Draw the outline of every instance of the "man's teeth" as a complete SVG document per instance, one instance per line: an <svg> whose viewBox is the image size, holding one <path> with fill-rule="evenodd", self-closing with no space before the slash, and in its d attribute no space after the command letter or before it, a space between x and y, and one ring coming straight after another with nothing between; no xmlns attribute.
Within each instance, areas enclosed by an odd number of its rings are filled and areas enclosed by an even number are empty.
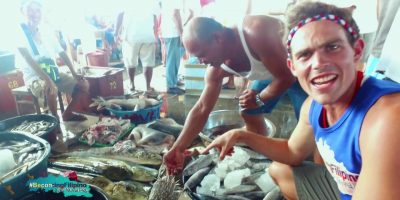
<svg viewBox="0 0 400 200"><path fill-rule="evenodd" d="M330 76L325 76L314 79L313 83L314 82L316 84L323 84L332 80L337 76L334 75L328 75Z"/></svg>

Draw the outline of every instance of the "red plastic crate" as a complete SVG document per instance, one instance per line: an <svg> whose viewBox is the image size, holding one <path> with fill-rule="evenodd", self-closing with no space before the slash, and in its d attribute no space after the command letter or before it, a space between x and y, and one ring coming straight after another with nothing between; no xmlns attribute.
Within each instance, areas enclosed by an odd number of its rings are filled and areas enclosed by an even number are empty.
<svg viewBox="0 0 400 200"><path fill-rule="evenodd" d="M0 103L0 112L6 112L15 111L16 113L16 103L11 91L12 91L12 89L20 87L25 85L24 84L23 75L21 71L14 70L1 75L0 76L0 94L1 98Z"/></svg>
<svg viewBox="0 0 400 200"><path fill-rule="evenodd" d="M88 81L90 85L90 96L93 98L99 96L105 97L110 96L120 96L124 94L123 81L123 69L104 67L89 67L85 77Z"/></svg>

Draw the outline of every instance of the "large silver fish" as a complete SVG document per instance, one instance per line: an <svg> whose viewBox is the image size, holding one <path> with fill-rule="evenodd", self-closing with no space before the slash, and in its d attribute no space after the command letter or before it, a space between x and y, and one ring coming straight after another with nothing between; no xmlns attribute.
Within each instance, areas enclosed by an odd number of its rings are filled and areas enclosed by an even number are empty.
<svg viewBox="0 0 400 200"><path fill-rule="evenodd" d="M131 148L125 149L122 150L124 151L117 151L112 147L105 147L101 148L92 148L88 150L82 151L75 151L62 154L66 156L81 157L85 158L86 157L101 157L106 158L131 162L143 165L145 165L160 166L162 162L162 157L158 154L149 152L144 150Z"/></svg>
<svg viewBox="0 0 400 200"><path fill-rule="evenodd" d="M97 110L100 111L106 108L109 108L117 110L131 110L135 111L151 106L158 105L159 101L155 99L147 98L143 97L126 99L111 99L107 100L101 97L96 97L98 98L93 98L93 103L89 105L89 107L93 107L97 106Z"/></svg>

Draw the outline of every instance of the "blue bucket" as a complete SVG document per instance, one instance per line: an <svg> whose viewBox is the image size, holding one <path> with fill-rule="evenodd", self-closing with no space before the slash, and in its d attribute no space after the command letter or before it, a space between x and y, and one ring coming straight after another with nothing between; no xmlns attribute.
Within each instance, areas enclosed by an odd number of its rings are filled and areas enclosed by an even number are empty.
<svg viewBox="0 0 400 200"><path fill-rule="evenodd" d="M25 121L29 122L36 121L44 121L53 123L54 125L50 127L47 131L41 134L37 134L35 135L46 140L51 144L52 144L56 141L57 137L55 128L59 127L59 122L57 118L53 116L45 114L29 114L27 115L23 115L11 118L6 119L2 121L0 121L0 132L6 132L11 131L8 129L10 129L21 124Z"/></svg>
<svg viewBox="0 0 400 200"><path fill-rule="evenodd" d="M113 116L124 119L130 119L132 123L136 125L150 122L156 120L160 118L160 110L162 103L161 101L160 103L151 107L146 108L136 111L130 111L116 110L108 108L107 109L110 113Z"/></svg>
<svg viewBox="0 0 400 200"><path fill-rule="evenodd" d="M24 141L26 140L30 142L37 143L44 147L44 152L40 159L36 161L33 165L30 166L23 172L18 173L16 176L0 181L0 199L18 199L25 195L29 193L29 188L26 184L30 178L34 178L43 177L47 176L47 169L48 159L50 152L51 148L49 143L43 139L38 137L34 135L30 135L17 133L5 132L0 132L0 141L10 141L8 140L17 141Z"/></svg>

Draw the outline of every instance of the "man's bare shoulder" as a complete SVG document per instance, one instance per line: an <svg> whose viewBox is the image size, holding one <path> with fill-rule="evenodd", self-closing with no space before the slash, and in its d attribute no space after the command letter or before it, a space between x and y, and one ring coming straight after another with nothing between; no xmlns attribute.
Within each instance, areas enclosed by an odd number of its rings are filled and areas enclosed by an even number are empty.
<svg viewBox="0 0 400 200"><path fill-rule="evenodd" d="M283 23L279 20L273 17L268 16L264 15L250 15L245 17L243 25L243 28L246 32L254 34L264 34L264 35L268 33L276 33L276 32L284 29Z"/></svg>
<svg viewBox="0 0 400 200"><path fill-rule="evenodd" d="M400 134L398 134L398 130L400 130L400 125L398 116L400 112L400 93L394 93L392 94L384 95L371 107L366 116L363 123L362 132L362 138L373 138L374 141L380 140L384 140L388 139L392 137L396 137L400 140Z"/></svg>

